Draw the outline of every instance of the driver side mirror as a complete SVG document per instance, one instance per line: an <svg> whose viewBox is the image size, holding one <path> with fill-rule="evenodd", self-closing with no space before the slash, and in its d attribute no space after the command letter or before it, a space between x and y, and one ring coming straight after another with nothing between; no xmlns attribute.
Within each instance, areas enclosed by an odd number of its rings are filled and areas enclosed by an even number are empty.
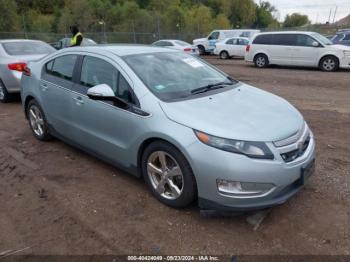
<svg viewBox="0 0 350 262"><path fill-rule="evenodd" d="M318 47L321 45L316 41L315 40L312 44L313 47Z"/></svg>
<svg viewBox="0 0 350 262"><path fill-rule="evenodd" d="M128 103L117 97L116 97L114 92L110 86L106 84L100 84L95 86L88 89L87 94L88 97L93 100L104 101L108 101L113 102L114 105L118 107L125 108L129 107Z"/></svg>
<svg viewBox="0 0 350 262"><path fill-rule="evenodd" d="M102 98L108 98L110 99L115 96L115 95L112 89L109 85L105 84L100 84L98 85L97 85L88 89L87 93L88 97L95 100L99 100Z"/></svg>

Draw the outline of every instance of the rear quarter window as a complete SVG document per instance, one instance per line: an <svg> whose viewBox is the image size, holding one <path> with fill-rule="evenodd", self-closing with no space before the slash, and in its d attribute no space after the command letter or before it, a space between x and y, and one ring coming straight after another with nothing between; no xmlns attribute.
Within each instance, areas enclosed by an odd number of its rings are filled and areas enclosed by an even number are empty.
<svg viewBox="0 0 350 262"><path fill-rule="evenodd" d="M77 58L77 55L65 55L55 58L56 59L50 61L45 64L45 71L47 74L71 81L73 76L73 72Z"/></svg>
<svg viewBox="0 0 350 262"><path fill-rule="evenodd" d="M270 45L274 44L273 43L273 39L272 41L273 35L270 35L266 34L264 35L259 35L254 39L253 44Z"/></svg>

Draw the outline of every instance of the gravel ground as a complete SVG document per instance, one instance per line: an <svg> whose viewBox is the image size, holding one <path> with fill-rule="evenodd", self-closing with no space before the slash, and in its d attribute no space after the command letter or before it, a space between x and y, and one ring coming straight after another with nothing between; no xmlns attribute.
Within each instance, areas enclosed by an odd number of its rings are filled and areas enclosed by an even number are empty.
<svg viewBox="0 0 350 262"><path fill-rule="evenodd" d="M237 79L284 97L302 112L315 134L317 142L317 163L316 172L304 189L284 205L273 208L258 227L247 223L248 215L232 217L203 217L196 206L183 210L177 210L166 207L153 198L142 181L57 140L45 143L33 139L19 101L0 105L0 255L10 251L21 250L20 254L193 254L313 254L350 255L350 72L323 73L317 70L276 67L260 70L240 60L220 60L214 57L206 57L208 61Z"/></svg>

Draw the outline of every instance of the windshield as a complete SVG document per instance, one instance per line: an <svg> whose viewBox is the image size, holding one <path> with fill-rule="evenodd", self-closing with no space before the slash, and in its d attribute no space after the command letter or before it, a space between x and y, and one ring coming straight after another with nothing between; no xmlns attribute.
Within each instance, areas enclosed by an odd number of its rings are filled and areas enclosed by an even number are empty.
<svg viewBox="0 0 350 262"><path fill-rule="evenodd" d="M188 97L194 94L190 91L203 87L219 83L228 84L232 84L234 80L230 80L226 75L203 61L190 55L179 52L161 52L157 53L125 56L124 58L127 63L149 89L153 93L159 98L163 100L171 100Z"/></svg>
<svg viewBox="0 0 350 262"><path fill-rule="evenodd" d="M7 54L16 56L19 55L31 55L48 54L53 52L56 51L54 48L47 44L43 42L29 41L23 41L21 42L10 42L4 43L2 44Z"/></svg>
<svg viewBox="0 0 350 262"><path fill-rule="evenodd" d="M324 45L333 45L332 41L327 38L324 36L317 33L314 33L310 35L313 37Z"/></svg>

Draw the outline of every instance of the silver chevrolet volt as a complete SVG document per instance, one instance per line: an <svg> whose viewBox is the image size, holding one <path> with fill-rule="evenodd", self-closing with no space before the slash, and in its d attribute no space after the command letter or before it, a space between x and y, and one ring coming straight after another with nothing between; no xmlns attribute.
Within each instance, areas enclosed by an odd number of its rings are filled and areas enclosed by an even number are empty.
<svg viewBox="0 0 350 262"><path fill-rule="evenodd" d="M48 56L39 61L30 63L22 79L21 95L25 113L34 136L45 142L54 136L136 176L143 177L154 196L161 202L172 207L183 208L198 200L199 207L205 210L242 211L260 209L284 203L301 189L314 170L315 160L315 142L313 134L301 114L285 100L277 96L235 80L226 74L202 60L182 52L149 46L117 45L71 48L62 50Z"/></svg>

